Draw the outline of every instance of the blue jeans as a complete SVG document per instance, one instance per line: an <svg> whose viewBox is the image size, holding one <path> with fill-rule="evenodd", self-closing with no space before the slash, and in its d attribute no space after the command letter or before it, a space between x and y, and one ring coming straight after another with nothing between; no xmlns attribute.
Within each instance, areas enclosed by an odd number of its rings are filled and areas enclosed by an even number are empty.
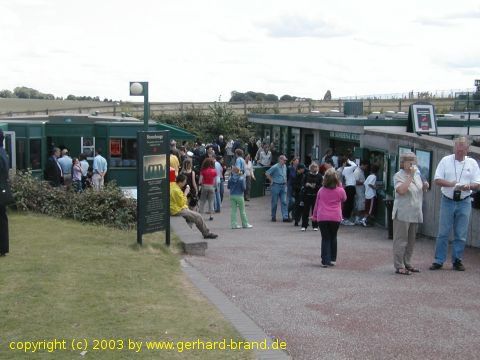
<svg viewBox="0 0 480 360"><path fill-rule="evenodd" d="M435 250L435 263L442 264L446 261L448 250L448 240L453 227L454 239L452 245L452 264L457 259L462 261L464 252L468 230L469 221L471 212L471 199L470 197L461 201L456 202L442 195L439 220L439 229L436 241Z"/></svg>
<svg viewBox="0 0 480 360"><path fill-rule="evenodd" d="M286 187L287 186L273 183L271 186L271 215L272 219L276 219L276 215L278 199L280 198L281 204L281 210L283 219L288 219L288 207L286 195Z"/></svg>
<svg viewBox="0 0 480 360"><path fill-rule="evenodd" d="M216 185L215 196L215 202L214 209L215 207L215 212L220 212L223 195L223 186L224 182L222 181Z"/></svg>

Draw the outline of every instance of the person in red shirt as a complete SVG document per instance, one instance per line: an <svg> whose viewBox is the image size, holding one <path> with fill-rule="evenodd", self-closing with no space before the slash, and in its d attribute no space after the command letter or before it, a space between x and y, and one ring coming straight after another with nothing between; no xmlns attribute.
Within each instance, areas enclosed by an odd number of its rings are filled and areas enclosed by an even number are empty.
<svg viewBox="0 0 480 360"><path fill-rule="evenodd" d="M215 168L215 159L207 157L203 162L201 167L200 174L199 183L201 187L200 194L199 209L201 214L203 214L205 205L208 200L208 208L209 220L213 220L214 204L215 196L216 182L217 172Z"/></svg>

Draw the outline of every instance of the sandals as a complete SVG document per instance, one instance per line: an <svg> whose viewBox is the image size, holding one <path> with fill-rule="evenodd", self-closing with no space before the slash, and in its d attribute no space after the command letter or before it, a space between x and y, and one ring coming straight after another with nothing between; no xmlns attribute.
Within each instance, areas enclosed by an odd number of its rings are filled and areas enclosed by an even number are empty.
<svg viewBox="0 0 480 360"><path fill-rule="evenodd" d="M411 271L405 268L398 268L400 269L396 269L395 273L397 274L406 275L411 275Z"/></svg>
<svg viewBox="0 0 480 360"><path fill-rule="evenodd" d="M419 269L411 266L410 267L406 267L406 269L412 273L419 273L420 271Z"/></svg>

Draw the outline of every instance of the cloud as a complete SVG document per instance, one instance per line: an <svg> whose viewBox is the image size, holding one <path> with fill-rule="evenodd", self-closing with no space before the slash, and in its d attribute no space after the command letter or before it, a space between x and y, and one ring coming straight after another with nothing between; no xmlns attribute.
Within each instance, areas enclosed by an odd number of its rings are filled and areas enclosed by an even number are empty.
<svg viewBox="0 0 480 360"><path fill-rule="evenodd" d="M340 28L319 18L315 19L296 15L291 16L285 15L268 23L258 23L257 26L266 30L269 36L276 38L298 38L303 37L326 38L338 37L350 35L351 32Z"/></svg>
<svg viewBox="0 0 480 360"><path fill-rule="evenodd" d="M406 43L400 43L381 41L373 38L369 38L355 37L353 40L372 46L382 47L386 47L390 48L395 47L405 47L410 45Z"/></svg>
<svg viewBox="0 0 480 360"><path fill-rule="evenodd" d="M419 18L414 21L415 22L425 26L429 26L448 27L453 25L461 21L469 20L473 20L480 19L480 8L475 10L460 12L454 12L450 14L447 14L435 17L429 17Z"/></svg>

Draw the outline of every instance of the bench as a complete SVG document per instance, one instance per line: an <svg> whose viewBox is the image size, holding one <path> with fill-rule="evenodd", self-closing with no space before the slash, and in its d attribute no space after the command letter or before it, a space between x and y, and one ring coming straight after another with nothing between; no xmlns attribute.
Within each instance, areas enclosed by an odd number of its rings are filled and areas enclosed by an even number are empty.
<svg viewBox="0 0 480 360"><path fill-rule="evenodd" d="M180 242L182 246L183 252L189 255L201 256L205 256L205 250L207 249L208 245L207 241L203 240L195 239L182 239Z"/></svg>

